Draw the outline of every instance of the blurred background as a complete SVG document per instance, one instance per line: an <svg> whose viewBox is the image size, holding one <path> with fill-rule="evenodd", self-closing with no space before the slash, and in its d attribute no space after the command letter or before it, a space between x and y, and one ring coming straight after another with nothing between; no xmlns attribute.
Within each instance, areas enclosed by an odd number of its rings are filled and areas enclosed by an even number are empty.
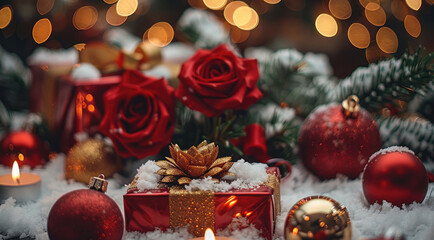
<svg viewBox="0 0 434 240"><path fill-rule="evenodd" d="M0 45L8 51L17 54L24 61L38 46L52 49L78 47L83 43L101 40L104 32L111 28L120 26L135 35L149 40L160 47L176 41L187 42L185 38L178 29L177 22L186 8L206 9L217 17L228 31L231 39L242 51L249 47L265 46L273 49L294 48L302 52L313 52L324 53L329 57L336 76L341 78L348 75L359 66L364 66L395 54L400 55L407 49L413 50L420 45L434 52L434 0L265 0L232 1L228 0L24 0L14 1L2 0L0 4Z"/></svg>

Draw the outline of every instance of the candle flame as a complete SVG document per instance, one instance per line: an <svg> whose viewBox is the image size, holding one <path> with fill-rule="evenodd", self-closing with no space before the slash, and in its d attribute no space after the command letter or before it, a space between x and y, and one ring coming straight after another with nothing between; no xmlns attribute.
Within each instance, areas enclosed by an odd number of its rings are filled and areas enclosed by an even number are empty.
<svg viewBox="0 0 434 240"><path fill-rule="evenodd" d="M19 167L17 161L14 161L12 169L12 177L13 181L17 183L18 185L20 182L20 174Z"/></svg>
<svg viewBox="0 0 434 240"><path fill-rule="evenodd" d="M205 232L204 240L215 240L215 236L212 230L213 229L207 228Z"/></svg>

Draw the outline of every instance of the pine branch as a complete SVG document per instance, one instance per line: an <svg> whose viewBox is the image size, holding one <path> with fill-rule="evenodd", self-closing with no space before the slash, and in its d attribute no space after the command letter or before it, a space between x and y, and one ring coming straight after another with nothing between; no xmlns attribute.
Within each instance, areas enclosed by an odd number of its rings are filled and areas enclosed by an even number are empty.
<svg viewBox="0 0 434 240"><path fill-rule="evenodd" d="M309 53L304 55L293 49L284 49L276 52L268 59L262 59L260 62L261 77L259 82L259 86L264 93L264 98L277 104L284 102L290 106L295 108L305 116L315 107L324 102L327 90L332 83L329 77L331 69L326 58L322 55L317 55Z"/></svg>
<svg viewBox="0 0 434 240"><path fill-rule="evenodd" d="M376 64L372 64L367 67L361 67L357 69L348 77L341 81L327 93L327 102L341 102L348 96L354 94L360 98L360 104L370 111L377 111L383 108L387 104L395 105L397 100L408 102L413 99L416 94L424 94L428 89L429 84L434 82L434 70L433 66L434 52L425 56L425 51L420 48L412 55L407 53L403 54L398 60L394 58L382 61Z"/></svg>
<svg viewBox="0 0 434 240"><path fill-rule="evenodd" d="M178 22L178 26L182 33L194 43L196 47L201 48L205 48L210 49L215 47L220 44L224 43L230 45L231 43L228 33L223 26L214 15L209 12L202 10L190 8L186 10L180 18Z"/></svg>
<svg viewBox="0 0 434 240"><path fill-rule="evenodd" d="M379 127L381 136L383 141L383 146L386 147L397 145L402 146L406 146L413 150L418 157L423 161L434 161L434 127L429 121L417 121L406 119L406 120L395 117L384 118L383 116L375 120Z"/></svg>

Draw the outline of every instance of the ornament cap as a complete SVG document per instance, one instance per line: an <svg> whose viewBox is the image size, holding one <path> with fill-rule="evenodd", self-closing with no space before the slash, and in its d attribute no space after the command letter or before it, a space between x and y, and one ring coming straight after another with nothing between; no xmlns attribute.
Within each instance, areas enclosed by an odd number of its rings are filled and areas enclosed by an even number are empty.
<svg viewBox="0 0 434 240"><path fill-rule="evenodd" d="M105 176L102 174L101 174L97 177L92 177L90 180L89 185L89 189L91 189L99 191L105 193L107 190L108 183L105 179Z"/></svg>
<svg viewBox="0 0 434 240"><path fill-rule="evenodd" d="M353 118L357 117L360 109L359 100L359 98L355 95L350 95L342 102L343 112L346 117L353 117Z"/></svg>

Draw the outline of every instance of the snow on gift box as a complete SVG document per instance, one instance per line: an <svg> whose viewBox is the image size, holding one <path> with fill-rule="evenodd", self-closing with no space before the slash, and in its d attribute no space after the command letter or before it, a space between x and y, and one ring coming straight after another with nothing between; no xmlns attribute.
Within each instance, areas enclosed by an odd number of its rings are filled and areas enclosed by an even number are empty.
<svg viewBox="0 0 434 240"><path fill-rule="evenodd" d="M129 187L128 193L124 195L125 218L127 231L151 232L158 228L164 231L170 228L174 228L188 225L189 232L197 236L203 236L206 228L217 230L224 229L230 225L233 219L244 218L262 232L264 238L271 240L273 236L275 217L280 214L280 175L277 168L269 168L264 164L250 164L243 160L233 163L230 157L217 158L219 147L205 141L182 152L178 145L170 146L171 157L166 157L167 160L149 161L140 168L135 178Z"/></svg>

